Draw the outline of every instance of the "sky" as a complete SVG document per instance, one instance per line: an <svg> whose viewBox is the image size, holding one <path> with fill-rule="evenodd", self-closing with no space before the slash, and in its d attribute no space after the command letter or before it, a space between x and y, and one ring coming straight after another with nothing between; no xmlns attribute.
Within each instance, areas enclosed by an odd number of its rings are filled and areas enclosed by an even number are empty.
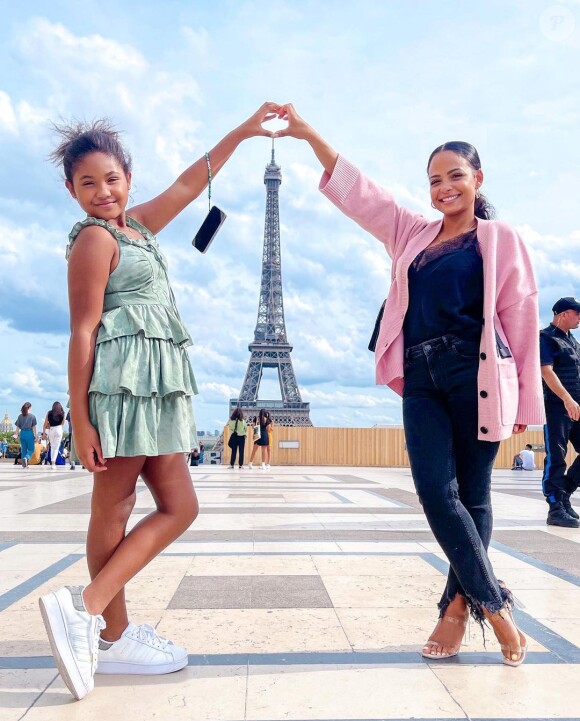
<svg viewBox="0 0 580 721"><path fill-rule="evenodd" d="M485 174L484 189L502 219L515 226L527 242L539 284L541 325L549 324L553 302L562 296L580 295L580 221L577 214L580 183L580 0L552 3L533 0L432 1L428 0L278 0L274 2L239 0L122 0L109 7L93 0L14 3L0 0L0 416L7 410L13 421L26 400L42 418L55 399L66 405L68 322L65 249L70 228L84 215L65 190L60 172L45 159L55 143L50 121L110 117L133 156L133 200L138 204L160 193L187 167L266 101L288 102L344 156L393 193L398 202L432 218L425 165L432 149L446 140L466 140L477 146ZM276 142L276 160L281 165L280 210L285 318L296 377L315 426L367 426L401 423L401 400L388 389L374 386L374 356L366 349L378 309L388 291L390 263L382 245L338 211L317 189L321 170L307 143L284 137ZM206 256L196 252L190 243L207 210L207 196L199 198L160 234L180 312L195 342L189 352L200 391L194 403L199 430L221 428L227 418L229 398L238 396L248 363L258 307L265 206L264 169L270 158L270 140L256 137L242 144L212 184L213 199L229 216ZM260 398L271 400L281 397L274 370L261 381Z"/></svg>

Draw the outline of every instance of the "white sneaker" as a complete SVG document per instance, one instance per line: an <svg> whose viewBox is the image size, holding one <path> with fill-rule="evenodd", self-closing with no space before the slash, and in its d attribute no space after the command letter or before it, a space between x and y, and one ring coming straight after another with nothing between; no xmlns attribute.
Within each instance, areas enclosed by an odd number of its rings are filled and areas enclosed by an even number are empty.
<svg viewBox="0 0 580 721"><path fill-rule="evenodd" d="M270 464L266 464L266 470L270 470Z"/></svg>
<svg viewBox="0 0 580 721"><path fill-rule="evenodd" d="M265 462L264 464L262 461L261 466L261 470L265 470L266 468Z"/></svg>
<svg viewBox="0 0 580 721"><path fill-rule="evenodd" d="M75 698L79 700L88 694L94 687L93 677L96 669L98 656L98 643L100 631L107 626L101 615L91 615L85 610L80 610L79 606L84 606L82 599L82 586L66 586L39 598L39 605L52 650L59 672L67 687Z"/></svg>
<svg viewBox="0 0 580 721"><path fill-rule="evenodd" d="M100 649L96 674L118 674L151 675L171 673L179 670L187 666L188 660L187 651L183 648L176 646L169 640L158 636L154 628L146 623L138 626L130 622L120 638L107 650Z"/></svg>
<svg viewBox="0 0 580 721"><path fill-rule="evenodd" d="M254 463L250 462L248 464L248 469L252 469L253 468L253 464Z"/></svg>

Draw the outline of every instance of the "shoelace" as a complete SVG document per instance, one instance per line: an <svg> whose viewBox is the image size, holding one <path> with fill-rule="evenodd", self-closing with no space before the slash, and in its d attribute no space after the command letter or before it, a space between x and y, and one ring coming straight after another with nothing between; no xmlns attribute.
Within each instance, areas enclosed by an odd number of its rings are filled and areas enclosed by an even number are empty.
<svg viewBox="0 0 580 721"><path fill-rule="evenodd" d="M136 634L138 639L163 650L171 643L168 639L158 636L155 628L148 624L143 624L139 626L138 625Z"/></svg>

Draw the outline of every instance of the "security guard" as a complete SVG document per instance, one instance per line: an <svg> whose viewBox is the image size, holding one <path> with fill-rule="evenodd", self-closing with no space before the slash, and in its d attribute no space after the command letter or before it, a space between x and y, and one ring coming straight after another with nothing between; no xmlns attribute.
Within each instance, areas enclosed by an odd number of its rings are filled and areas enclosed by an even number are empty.
<svg viewBox="0 0 580 721"><path fill-rule="evenodd" d="M547 520L548 525L576 528L580 528L579 515L572 507L570 497L580 484L580 456L579 454L566 473L566 455L569 441L578 454L580 451L580 345L571 334L571 329L577 329L580 323L580 302L572 297L564 297L557 301L553 307L554 319L548 327L540 331L540 357L546 414L546 423L544 430L546 453L544 472L542 481L544 494L550 507Z"/></svg>

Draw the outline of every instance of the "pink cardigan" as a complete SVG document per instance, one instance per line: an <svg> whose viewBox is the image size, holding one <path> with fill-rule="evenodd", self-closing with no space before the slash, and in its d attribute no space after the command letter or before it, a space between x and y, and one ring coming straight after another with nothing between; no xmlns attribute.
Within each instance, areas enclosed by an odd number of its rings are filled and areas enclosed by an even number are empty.
<svg viewBox="0 0 580 721"><path fill-rule="evenodd" d="M478 220L478 237L483 261L484 283L484 323L481 340L478 379L478 439L491 441L502 440L511 436L514 424L543 424L545 420L539 358L539 328L538 295L532 267L525 245L513 228L503 222ZM392 260L391 281L375 354L377 383L387 385L401 396L404 387L403 366L404 354L403 321L408 305L408 269L414 258L434 240L440 230L442 221L430 221L421 215L399 206L388 192L363 175L340 155L332 175L324 172L319 188L340 210L383 243ZM495 331L511 351L513 357L499 358Z"/></svg>

